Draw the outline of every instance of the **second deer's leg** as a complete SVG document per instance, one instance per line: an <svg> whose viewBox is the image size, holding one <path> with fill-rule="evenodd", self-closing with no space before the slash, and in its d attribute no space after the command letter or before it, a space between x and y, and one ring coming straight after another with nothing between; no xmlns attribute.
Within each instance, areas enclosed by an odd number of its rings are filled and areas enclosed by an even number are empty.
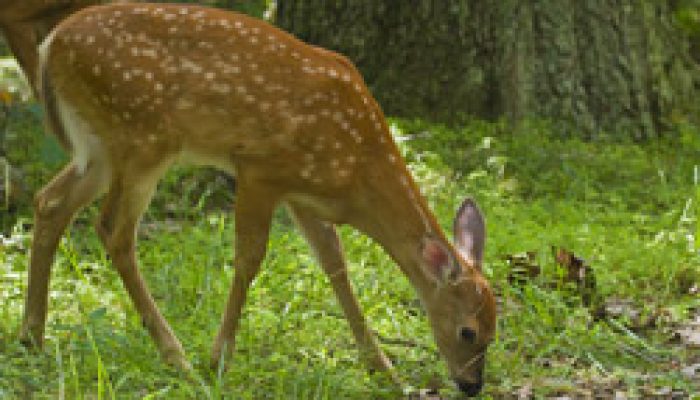
<svg viewBox="0 0 700 400"><path fill-rule="evenodd" d="M235 337L239 324L248 289L253 280L259 272L260 265L265 256L272 216L276 203L276 198L274 194L261 188L251 187L239 174L238 189L235 206L235 248L234 263L235 275L231 286L220 329L214 343L211 355L210 364L213 369L217 369L222 361L225 366L232 353L235 342Z"/></svg>
<svg viewBox="0 0 700 400"><path fill-rule="evenodd" d="M143 212L149 203L161 173L154 171L146 175L143 170L126 170L113 177L110 189L102 205L101 215L97 227L98 233L108 252L137 311L140 315L144 325L155 342L161 355L167 363L184 370L189 370L190 366L185 357L183 348L165 319L160 312L146 284L139 271L136 254L136 236L138 223Z"/></svg>
<svg viewBox="0 0 700 400"><path fill-rule="evenodd" d="M36 195L33 240L31 251L27 293L23 320L19 339L27 345L35 345L42 347L48 300L48 289L51 267L59 241L65 229L79 210L92 201L104 190L109 180L107 168L102 163L90 161L82 172L73 162L67 166L46 186Z"/></svg>
<svg viewBox="0 0 700 400"><path fill-rule="evenodd" d="M370 369L390 372L395 381L399 381L393 372L392 364L381 349L375 336L369 328L356 297L353 292L347 273L347 266L343 255L341 242L333 225L319 220L305 209L297 206L290 205L290 209L299 228L316 254L318 260L329 279L354 335L362 357L368 364Z"/></svg>

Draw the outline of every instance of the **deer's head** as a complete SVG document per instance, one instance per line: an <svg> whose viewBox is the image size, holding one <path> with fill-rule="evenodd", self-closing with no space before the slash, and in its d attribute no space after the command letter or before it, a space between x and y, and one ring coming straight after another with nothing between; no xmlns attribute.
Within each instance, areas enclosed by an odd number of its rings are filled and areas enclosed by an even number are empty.
<svg viewBox="0 0 700 400"><path fill-rule="evenodd" d="M481 268L485 238L485 225L482 215L474 202L468 198L461 206L454 221L454 248L436 238L426 238L421 249L422 269L434 285L433 289L422 295L439 350L445 358L452 378L461 390L470 397L481 391L487 347L494 337L496 325L496 306L493 292L481 272Z"/></svg>

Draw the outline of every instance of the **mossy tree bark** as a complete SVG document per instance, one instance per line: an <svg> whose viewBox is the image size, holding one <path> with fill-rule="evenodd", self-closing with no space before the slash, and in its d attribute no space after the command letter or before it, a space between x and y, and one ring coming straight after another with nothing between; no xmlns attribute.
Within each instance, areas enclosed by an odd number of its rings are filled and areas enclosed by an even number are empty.
<svg viewBox="0 0 700 400"><path fill-rule="evenodd" d="M589 135L605 132L624 133L640 139L657 136L673 123L700 115L700 66L692 54L692 39L675 25L673 0L475 0L351 1L298 0L278 2L277 23L306 41L342 52L355 61L388 114L411 117L418 116L440 121L455 122L467 116L491 119L506 117L515 121L532 116L555 120L563 131L574 130Z"/></svg>

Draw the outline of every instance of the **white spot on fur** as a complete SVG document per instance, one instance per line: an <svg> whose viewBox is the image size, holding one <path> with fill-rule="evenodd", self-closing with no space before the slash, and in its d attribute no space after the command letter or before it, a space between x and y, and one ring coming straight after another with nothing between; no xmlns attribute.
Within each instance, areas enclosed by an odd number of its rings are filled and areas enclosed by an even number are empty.
<svg viewBox="0 0 700 400"><path fill-rule="evenodd" d="M224 83L214 83L212 86L212 90L215 92L222 94L226 94L230 93L231 89L229 84Z"/></svg>
<svg viewBox="0 0 700 400"><path fill-rule="evenodd" d="M189 71L193 73L198 74L202 72L203 68L199 65L185 58L184 58L180 60L181 68L186 71Z"/></svg>
<svg viewBox="0 0 700 400"><path fill-rule="evenodd" d="M184 98L178 98L175 104L175 108L181 110L188 110L194 107L194 103L188 99Z"/></svg>

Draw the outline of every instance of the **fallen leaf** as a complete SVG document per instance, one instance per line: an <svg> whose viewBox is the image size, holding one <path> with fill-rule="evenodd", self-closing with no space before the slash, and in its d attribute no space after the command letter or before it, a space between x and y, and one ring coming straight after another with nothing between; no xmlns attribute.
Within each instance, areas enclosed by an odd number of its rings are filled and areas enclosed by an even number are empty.
<svg viewBox="0 0 700 400"><path fill-rule="evenodd" d="M591 305L596 295L596 280L593 269L581 258L577 256L572 252L561 247L557 248L553 247L554 256L558 265L564 268L564 272L563 281L567 283L571 283L575 284L581 297L583 304L587 306Z"/></svg>
<svg viewBox="0 0 700 400"><path fill-rule="evenodd" d="M532 383L528 383L523 386L517 391L517 396L519 400L528 400L534 398L533 393L532 389L533 389Z"/></svg>
<svg viewBox="0 0 700 400"><path fill-rule="evenodd" d="M628 398L627 394L625 392L621 391L617 390L619 391L615 391L614 399L617 400L627 400Z"/></svg>
<svg viewBox="0 0 700 400"><path fill-rule="evenodd" d="M638 321L641 315L641 311L636 307L633 300L613 297L605 300L604 307L605 315L610 318L626 319L634 324Z"/></svg>
<svg viewBox="0 0 700 400"><path fill-rule="evenodd" d="M681 369L681 373L685 376L690 379L693 379L700 378L700 363L695 364L691 365L685 367Z"/></svg>
<svg viewBox="0 0 700 400"><path fill-rule="evenodd" d="M700 315L697 315L694 320L688 323L683 325L676 330L676 334L680 340L682 344L688 347L697 349L700 348Z"/></svg>
<svg viewBox="0 0 700 400"><path fill-rule="evenodd" d="M697 292L697 286L700 281L700 273L696 266L682 266L676 273L673 278L674 284L678 288L679 294L693 294L693 292Z"/></svg>
<svg viewBox="0 0 700 400"><path fill-rule="evenodd" d="M408 400L441 400L444 399L440 396L438 391L433 389L420 389L408 395Z"/></svg>
<svg viewBox="0 0 700 400"><path fill-rule="evenodd" d="M508 282L513 286L521 286L540 275L541 271L540 267L536 262L536 253L529 250L528 252L508 255L505 258L510 268L508 275Z"/></svg>

